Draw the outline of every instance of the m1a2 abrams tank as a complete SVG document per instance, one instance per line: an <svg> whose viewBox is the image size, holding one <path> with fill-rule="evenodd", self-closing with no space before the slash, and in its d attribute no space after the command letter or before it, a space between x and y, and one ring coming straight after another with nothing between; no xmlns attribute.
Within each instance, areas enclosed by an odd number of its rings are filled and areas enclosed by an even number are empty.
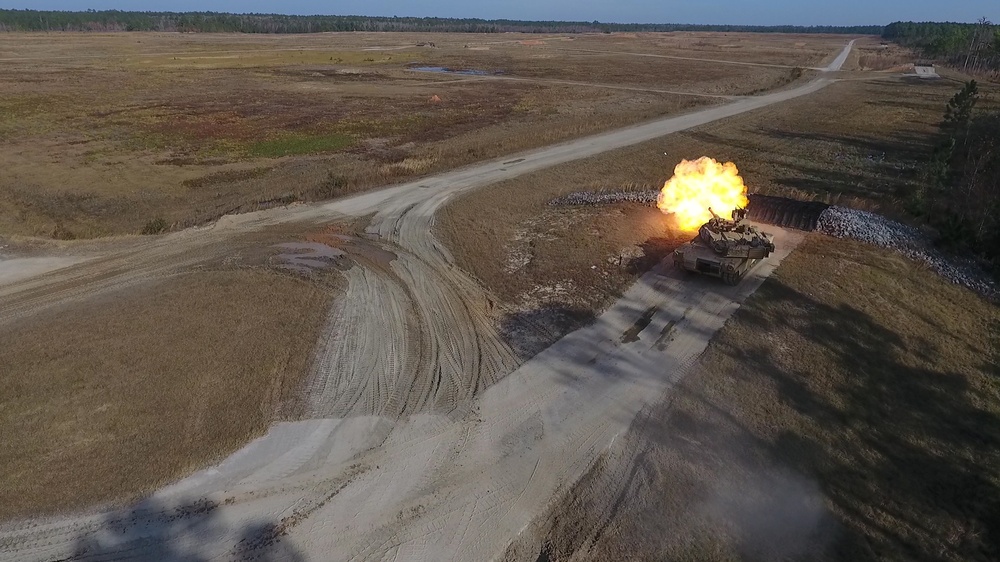
<svg viewBox="0 0 1000 562"><path fill-rule="evenodd" d="M710 209L713 218L700 227L698 236L675 250L673 254L674 265L686 270L722 278L727 284L736 285L754 265L774 251L773 235L763 232L758 228L742 222L746 216L746 209L738 208L732 212L732 220L723 219Z"/></svg>

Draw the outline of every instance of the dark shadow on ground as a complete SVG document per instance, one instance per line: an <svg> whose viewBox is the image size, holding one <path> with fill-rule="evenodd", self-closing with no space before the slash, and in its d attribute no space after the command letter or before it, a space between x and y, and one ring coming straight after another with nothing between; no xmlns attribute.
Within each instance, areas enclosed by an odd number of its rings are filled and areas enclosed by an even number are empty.
<svg viewBox="0 0 1000 562"><path fill-rule="evenodd" d="M529 359L569 333L592 323L596 318L594 311L562 302L552 302L535 309L509 313L504 316L500 325L500 334L521 360Z"/></svg>
<svg viewBox="0 0 1000 562"><path fill-rule="evenodd" d="M251 523L240 529L229 528L219 517L219 504L205 499L187 502L169 503L145 499L128 508L109 513L98 527L88 529L81 533L68 560L79 561L116 560L121 559L166 562L199 562L219 559L236 560L303 562L305 558L285 537L280 524L262 521Z"/></svg>
<svg viewBox="0 0 1000 562"><path fill-rule="evenodd" d="M671 391L669 401L637 418L630 431L639 444L627 463L597 468L568 493L545 538L545 556L555 561L583 553L583 559L671 560L996 560L1000 558L1000 420L998 413L997 359L987 356L982 373L956 372L940 360L936 343L903 336L851 305L830 306L772 277L736 315L744 329L763 334L797 333L807 340L809 356L788 360L788 354L776 355L780 340L763 344L722 337L712 343L704 358L720 370L688 377Z"/></svg>
<svg viewBox="0 0 1000 562"><path fill-rule="evenodd" d="M1000 557L1000 490L996 470L1000 449L1000 419L995 412L983 408L967 377L959 373L910 366L899 359L925 350L910 349L897 334L887 329L866 314L850 306L830 307L775 280L763 287L758 301L768 304L742 310L740 320L764 331L791 327L819 349L835 357L839 374L784 370L771 360L772 348L718 347L744 367L736 377L746 377L753 384L776 388L779 401L796 412L786 418L802 429L785 429L771 442L748 438L758 453L769 456L773 463L816 479L845 532L830 538L830 554L851 559L888 557L915 560L994 560ZM776 316L767 310L780 307L798 314Z"/></svg>
<svg viewBox="0 0 1000 562"><path fill-rule="evenodd" d="M648 239L639 246L643 253L639 256L631 259L624 266L627 272L634 275L641 275L653 268L665 258L672 253L675 248L679 245L675 238L661 237L653 237Z"/></svg>
<svg viewBox="0 0 1000 562"><path fill-rule="evenodd" d="M765 129L764 133L773 139L802 141L838 147L832 156L822 160L797 159L795 163L787 162L782 164L791 174L774 178L775 183L809 192L821 197L833 194L840 195L845 194L874 199L907 195L920 182L923 168L931 149L930 145L931 137L921 137L905 133L897 133L890 136L875 137L796 132L774 129Z"/></svg>
<svg viewBox="0 0 1000 562"><path fill-rule="evenodd" d="M910 194L921 183L926 161L932 150L933 136L904 131L875 134L841 134L821 132L803 132L782 127L746 129L738 139L701 130L685 134L690 138L713 147L725 158L750 159L750 164L741 168L749 184L764 194L786 195L784 188L794 188L797 197L807 194L829 203L836 203L844 196L861 198L872 201L893 200ZM760 187L755 180L756 168L766 169L765 178L779 188L772 194L773 187ZM788 149L789 143L793 143L794 149Z"/></svg>
<svg viewBox="0 0 1000 562"><path fill-rule="evenodd" d="M540 303L538 307L532 309L512 312L505 314L500 323L500 334L511 347L521 360L527 360L551 345L567 334L593 323L597 318L593 307L567 302L567 299L557 298L549 302ZM639 245L642 253L636 257L625 259L614 267L631 276L638 277L652 269L671 253L679 244L678 240L666 237L652 237ZM617 297L617 294L612 295L610 290L600 289L608 297ZM593 295L594 291L588 291L588 295Z"/></svg>

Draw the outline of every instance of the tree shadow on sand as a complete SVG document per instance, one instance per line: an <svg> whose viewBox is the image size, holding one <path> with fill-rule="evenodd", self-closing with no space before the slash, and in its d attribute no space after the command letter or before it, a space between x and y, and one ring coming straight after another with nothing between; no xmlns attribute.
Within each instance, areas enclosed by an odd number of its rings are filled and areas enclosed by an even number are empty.
<svg viewBox="0 0 1000 562"><path fill-rule="evenodd" d="M637 416L628 437L638 444L617 477L589 476L568 495L583 513L595 497L612 498L604 503L613 507L608 518L574 519L562 511L546 540L546 555L557 560L579 551L630 559L865 560L996 560L1000 558L1000 419L997 407L995 360L988 359L982 372L954 371L940 357L939 343L903 336L852 305L829 306L772 278L736 317L744 329L765 334L796 333L810 344L802 348L815 361L777 350L787 342L771 340L765 345L723 336L712 343L704 359L715 367L680 382L660 405ZM990 350L974 350L989 359Z"/></svg>
<svg viewBox="0 0 1000 562"><path fill-rule="evenodd" d="M593 311L563 302L547 303L535 309L514 312L504 315L500 325L500 334L521 360L529 359L549 346L566 334L594 322L596 317Z"/></svg>
<svg viewBox="0 0 1000 562"><path fill-rule="evenodd" d="M220 505L207 499L173 504L146 498L131 507L108 513L99 525L86 529L77 539L70 560L79 561L119 559L171 562L199 562L219 559L236 560L303 562L305 558L285 537L281 526L272 522L262 521L250 523L241 528L233 528L220 517Z"/></svg>
<svg viewBox="0 0 1000 562"><path fill-rule="evenodd" d="M740 321L764 332L793 329L821 353L835 358L838 373L823 373L804 368L794 371L775 362L773 346L747 348L725 341L716 348L741 367L730 376L749 388L773 388L780 403L791 410L774 423L785 428L772 439L760 439L760 427L747 428L744 420L729 415L723 406L715 413L739 430L737 442L753 458L764 460L759 465L791 471L817 483L829 509L831 524L821 531L824 549L814 549L804 558L869 559L886 557L913 560L994 560L1000 557L1000 486L996 471L1000 458L1000 417L984 405L968 374L904 363L901 357L925 355L927 366L936 349L912 349L902 338L865 313L850 306L830 307L775 280L761 289L760 301L768 305L741 310ZM710 406L714 402L709 396L688 396ZM768 312L770 308L796 312L779 316ZM704 435L700 427L687 434ZM672 440L671 431L657 434Z"/></svg>

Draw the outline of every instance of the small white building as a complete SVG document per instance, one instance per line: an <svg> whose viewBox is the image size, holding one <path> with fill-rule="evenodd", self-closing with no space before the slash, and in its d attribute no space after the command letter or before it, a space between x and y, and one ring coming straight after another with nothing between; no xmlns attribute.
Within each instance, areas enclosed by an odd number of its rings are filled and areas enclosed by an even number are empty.
<svg viewBox="0 0 1000 562"><path fill-rule="evenodd" d="M914 63L915 75L922 79L935 79L940 77L936 72L934 65L929 63Z"/></svg>

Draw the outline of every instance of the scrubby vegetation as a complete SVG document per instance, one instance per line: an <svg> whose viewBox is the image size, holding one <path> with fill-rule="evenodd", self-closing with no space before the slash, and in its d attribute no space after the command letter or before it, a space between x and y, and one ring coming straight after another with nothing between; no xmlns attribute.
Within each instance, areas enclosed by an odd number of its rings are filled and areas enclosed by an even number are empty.
<svg viewBox="0 0 1000 562"><path fill-rule="evenodd" d="M966 72L986 75L996 78L1000 75L1000 27L984 18L973 24L966 23L896 22L886 26L882 36L903 46L912 48L926 57L943 61Z"/></svg>
<svg viewBox="0 0 1000 562"><path fill-rule="evenodd" d="M164 232L169 226L163 218L158 217L146 223L142 231L142 235L149 235L158 234Z"/></svg>
<svg viewBox="0 0 1000 562"><path fill-rule="evenodd" d="M1000 324L997 307L985 306L977 296L890 252L861 243L810 235L719 332L692 372L647 416L639 416L615 447L626 453L598 466L568 493L553 515L545 541L547 560L622 560L995 561L1000 553L1000 488L995 467L1000 460L1000 400L996 346L990 339Z"/></svg>
<svg viewBox="0 0 1000 562"><path fill-rule="evenodd" d="M940 127L939 138L927 168L927 183L911 194L910 209L914 214L924 217L939 230L942 243L948 246L970 250L989 261L996 270L1000 270L1000 111L975 111L980 97L978 84L972 79L948 102Z"/></svg>

